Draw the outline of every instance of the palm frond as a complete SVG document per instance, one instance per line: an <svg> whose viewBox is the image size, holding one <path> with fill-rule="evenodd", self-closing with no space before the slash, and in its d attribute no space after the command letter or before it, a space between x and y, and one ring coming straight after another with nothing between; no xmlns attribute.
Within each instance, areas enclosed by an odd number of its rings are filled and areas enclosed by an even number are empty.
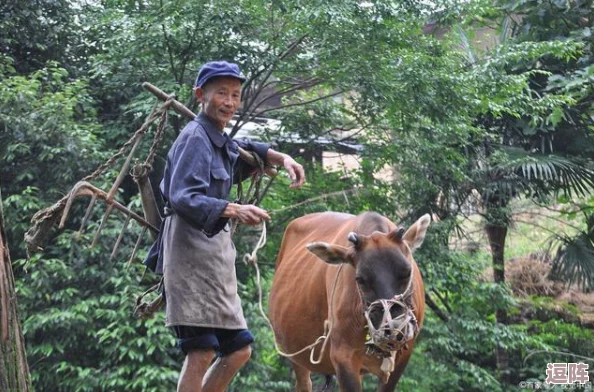
<svg viewBox="0 0 594 392"><path fill-rule="evenodd" d="M499 44L503 44L507 42L509 38L513 37L513 31L515 22L514 21L508 14L503 20L501 25L500 28L500 33L498 38L498 42Z"/></svg>
<svg viewBox="0 0 594 392"><path fill-rule="evenodd" d="M485 188L484 198L484 202L497 204L497 201L508 200L513 198L525 190L525 186L523 182L518 180L518 178L512 174L499 172L495 173L491 172L490 180L489 181Z"/></svg>
<svg viewBox="0 0 594 392"><path fill-rule="evenodd" d="M466 32L462 27L458 25L454 29L458 39L459 46L466 60L470 65L475 66L476 64L476 57L473 50L471 42Z"/></svg>
<svg viewBox="0 0 594 392"><path fill-rule="evenodd" d="M569 236L564 234L555 236L549 243L549 248L548 252L552 257L552 266L550 276L552 279L562 281L569 285L575 284L585 291L590 291L594 290L594 244L591 237L585 232L581 232L574 236Z"/></svg>
<svg viewBox="0 0 594 392"><path fill-rule="evenodd" d="M528 189L538 194L549 194L560 191L570 197L574 194L581 196L589 195L594 188L594 171L579 161L552 154L547 155L530 153L520 148L506 147L502 149L505 155L503 159L499 156L498 161L490 170L499 173L500 178L509 180L514 179L517 183L517 190ZM497 179L497 175L492 177Z"/></svg>

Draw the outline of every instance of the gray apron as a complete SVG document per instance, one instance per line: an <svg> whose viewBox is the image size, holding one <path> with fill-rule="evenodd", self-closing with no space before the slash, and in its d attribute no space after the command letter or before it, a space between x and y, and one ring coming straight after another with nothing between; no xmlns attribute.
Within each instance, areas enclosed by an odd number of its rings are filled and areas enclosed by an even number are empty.
<svg viewBox="0 0 594 392"><path fill-rule="evenodd" d="M236 251L229 232L224 230L211 238L207 237L202 231L195 228L178 215L174 214L166 218L163 230L163 270L166 300L166 327L177 325L231 329L246 329L247 325L242 311L240 299L237 292L237 281L235 267Z"/></svg>

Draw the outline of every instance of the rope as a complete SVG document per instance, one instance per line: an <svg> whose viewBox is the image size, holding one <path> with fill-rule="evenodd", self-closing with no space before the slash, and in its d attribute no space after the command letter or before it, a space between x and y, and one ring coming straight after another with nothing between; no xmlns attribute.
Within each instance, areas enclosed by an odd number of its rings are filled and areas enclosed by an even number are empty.
<svg viewBox="0 0 594 392"><path fill-rule="evenodd" d="M50 227L64 209L67 202L71 195L72 190L56 203L37 212L31 219L32 226L25 235L25 241L27 244L27 255L30 259L30 252L41 250L40 246L43 239ZM174 100L169 98L164 104L157 108L157 105L154 105L150 114L142 125L122 146L119 150L106 161L95 169L91 174L84 177L81 181L92 181L104 173L106 169L113 165L115 161L122 157L127 149L140 137L147 132L152 123L165 113Z"/></svg>
<svg viewBox="0 0 594 392"><path fill-rule="evenodd" d="M246 253L243 257L243 261L247 264L251 264L257 267L257 252L265 246L267 239L266 228L266 224L264 221L262 224L262 231L259 239L256 245L251 254Z"/></svg>
<svg viewBox="0 0 594 392"><path fill-rule="evenodd" d="M97 168L94 172L87 176L80 181L90 181L96 179L100 175L118 159L123 156L128 147L132 145L136 139L146 132L151 124L158 118L162 111L166 111L170 104L170 102L166 102L157 109L153 108L148 118L144 123L128 140L120 149L105 162Z"/></svg>
<svg viewBox="0 0 594 392"><path fill-rule="evenodd" d="M113 165L115 161L123 156L125 152L134 142L138 137L147 132L147 131L152 123L159 118L159 116L162 112L166 112L171 103L170 99L157 109L153 108L150 115L141 127L124 143L120 149L105 162L96 168L91 174L84 177L81 181L86 181L88 182L94 180L99 176L104 173L106 169ZM68 193L65 197L52 206L36 213L32 220L34 222L46 219L54 213L56 209L60 209L64 207L69 195Z"/></svg>
<svg viewBox="0 0 594 392"><path fill-rule="evenodd" d="M151 172L155 156L162 140L166 124L167 124L169 110L164 110L161 115L160 121L153 138L153 142L150 148L146 159L143 165ZM170 106L175 97L173 96L168 99L164 105Z"/></svg>
<svg viewBox="0 0 594 392"><path fill-rule="evenodd" d="M256 271L256 283L258 291L258 303L260 312L262 316L268 324L273 334L274 347L279 355L289 358L296 356L308 350L311 350L310 357L311 364L319 364L323 357L333 326L332 318L333 312L334 296L338 280L343 268L344 264L341 264L335 278L331 296L329 315L330 320L325 320L324 325L324 333L320 336L311 344L296 352L291 353L287 353L280 349L278 345L272 324L265 312L263 306L263 298L262 291L261 276L257 260L257 251L263 247L266 243L266 224L262 222L262 233L256 245L251 254L247 253L243 256L243 261L247 264L253 265ZM314 348L321 343L323 342L318 359L314 359L315 352Z"/></svg>
<svg viewBox="0 0 594 392"><path fill-rule="evenodd" d="M257 200L258 202L261 197L260 192L261 187L261 183L264 177L264 173L265 165L263 161L256 152L251 151L250 153L254 159L257 165L256 169L256 173L252 176L248 190L244 194L242 184L243 177L238 181L238 185L237 198L240 204L257 204Z"/></svg>
<svg viewBox="0 0 594 392"><path fill-rule="evenodd" d="M161 114L159 124L154 134L153 141L146 159L142 164L137 164L130 169L130 174L136 183L139 183L139 179L147 176L153 169L153 165L156 154L163 137L164 132L168 119L168 110L164 110ZM166 101L165 105L170 105L174 98L174 96Z"/></svg>
<svg viewBox="0 0 594 392"><path fill-rule="evenodd" d="M323 199L339 195L343 195L346 200L346 195L349 194L358 192L365 193L366 191L365 189L354 188L350 189L332 192L320 195L289 206L270 211L270 213L276 213L296 208L301 206L307 204Z"/></svg>
<svg viewBox="0 0 594 392"><path fill-rule="evenodd" d="M251 176L250 184L248 190L244 193L243 184L244 177L240 177L237 183L237 195L235 201L238 204L250 204L257 205L268 189L268 185L262 193L261 188L261 184L264 178L264 173L265 165L261 158L253 151L248 152L253 158L257 165L256 169L256 173ZM231 230L232 236L236 232L239 222L237 219L233 219L231 223Z"/></svg>
<svg viewBox="0 0 594 392"><path fill-rule="evenodd" d="M163 295L163 289L164 281L162 277L158 284L152 286L142 294L136 298L136 306L133 313L134 317L141 318L145 320L153 317L154 315L161 307L165 303L165 299ZM144 297L151 293L156 291L160 293L153 301L149 302L143 302Z"/></svg>

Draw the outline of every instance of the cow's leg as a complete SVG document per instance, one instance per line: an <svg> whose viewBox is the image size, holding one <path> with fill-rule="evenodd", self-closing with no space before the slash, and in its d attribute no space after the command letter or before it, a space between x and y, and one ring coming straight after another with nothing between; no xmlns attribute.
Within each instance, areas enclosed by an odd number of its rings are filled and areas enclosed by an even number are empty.
<svg viewBox="0 0 594 392"><path fill-rule="evenodd" d="M290 362L295 372L296 378L296 392L312 392L312 384L309 370L294 362Z"/></svg>
<svg viewBox="0 0 594 392"><path fill-rule="evenodd" d="M332 350L331 355L331 360L335 369L340 391L343 392L362 392L361 381L361 359L356 356L354 352L345 350Z"/></svg>
<svg viewBox="0 0 594 392"><path fill-rule="evenodd" d="M411 355L412 351L412 344L409 344L410 348L401 355L398 359L397 363L386 384L382 384L378 387L377 392L394 392L399 381L406 367Z"/></svg>

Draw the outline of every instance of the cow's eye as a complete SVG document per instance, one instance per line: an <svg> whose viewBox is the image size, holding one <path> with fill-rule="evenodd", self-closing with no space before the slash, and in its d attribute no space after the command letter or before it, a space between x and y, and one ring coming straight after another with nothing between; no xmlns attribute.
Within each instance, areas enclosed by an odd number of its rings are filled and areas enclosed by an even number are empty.
<svg viewBox="0 0 594 392"><path fill-rule="evenodd" d="M360 285L364 285L365 283L365 279L363 277L357 276L355 279L356 283Z"/></svg>

